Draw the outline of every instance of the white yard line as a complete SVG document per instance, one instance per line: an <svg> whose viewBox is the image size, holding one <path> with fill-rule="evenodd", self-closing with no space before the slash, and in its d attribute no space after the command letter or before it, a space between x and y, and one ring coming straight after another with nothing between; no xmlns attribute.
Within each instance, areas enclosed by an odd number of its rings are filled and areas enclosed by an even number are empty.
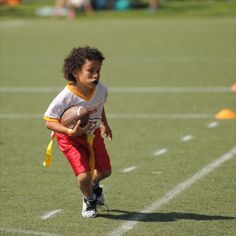
<svg viewBox="0 0 236 236"><path fill-rule="evenodd" d="M154 113L110 113L106 115L112 119L161 119L210 119L214 118L214 115L210 114L184 114L179 113L181 114ZM37 118L43 119L43 114L33 113L0 113L0 119L28 119Z"/></svg>
<svg viewBox="0 0 236 236"><path fill-rule="evenodd" d="M152 174L158 174L158 175L162 174L162 171L152 171Z"/></svg>
<svg viewBox="0 0 236 236"><path fill-rule="evenodd" d="M43 114L31 113L0 113L0 119L27 119L38 118L36 119L40 118L43 119Z"/></svg>
<svg viewBox="0 0 236 236"><path fill-rule="evenodd" d="M55 234L43 232L31 231L19 229L12 229L8 228L0 227L0 232L11 233L18 235L24 235L22 234L29 235L44 236L60 236L57 234ZM5 235L4 233L3 235Z"/></svg>
<svg viewBox="0 0 236 236"><path fill-rule="evenodd" d="M175 113L177 114L169 113L171 114L163 113L109 113L108 116L109 118L120 119L160 119L207 119L214 118L214 115L210 114L189 114L179 113L181 114Z"/></svg>
<svg viewBox="0 0 236 236"><path fill-rule="evenodd" d="M230 92L230 88L226 87L109 87L109 91L113 93L219 93Z"/></svg>
<svg viewBox="0 0 236 236"><path fill-rule="evenodd" d="M219 124L219 123L215 121L210 123L206 126L209 128L214 128L218 126Z"/></svg>
<svg viewBox="0 0 236 236"><path fill-rule="evenodd" d="M191 135L185 135L187 136L183 136L181 139L182 142L186 142L191 140L192 138L193 140L193 136Z"/></svg>
<svg viewBox="0 0 236 236"><path fill-rule="evenodd" d="M112 93L223 93L227 92L231 93L230 88L226 87L109 87L108 90ZM58 92L63 89L63 85L62 87L42 87L28 86L30 87L24 86L15 87L13 86L4 86L0 87L0 93L51 93Z"/></svg>
<svg viewBox="0 0 236 236"><path fill-rule="evenodd" d="M24 25L25 23L25 21L19 20L10 20L6 21L2 21L0 25L0 30L12 28L16 28Z"/></svg>
<svg viewBox="0 0 236 236"><path fill-rule="evenodd" d="M215 170L215 169L219 167L225 162L233 158L236 153L236 147L235 147L230 150L208 165L203 167L203 168L198 171L191 177L187 179L183 182L179 184L172 189L155 202L152 204L148 206L138 214L132 217L130 217L129 221L126 222L122 224L111 232L110 231L109 236L120 236L133 229L141 220L145 218L145 214L143 213L150 213L156 211L166 204L171 200L184 191L189 188L196 182Z"/></svg>
<svg viewBox="0 0 236 236"><path fill-rule="evenodd" d="M154 156L159 156L164 154L169 150L165 148L162 149L158 150L154 152Z"/></svg>
<svg viewBox="0 0 236 236"><path fill-rule="evenodd" d="M121 171L124 173L127 173L132 171L136 169L138 167L134 166L132 166L130 167L125 168Z"/></svg>
<svg viewBox="0 0 236 236"><path fill-rule="evenodd" d="M19 87L3 86L4 87L0 87L0 93L49 93L58 92L62 90L63 89L63 85L62 87Z"/></svg>
<svg viewBox="0 0 236 236"><path fill-rule="evenodd" d="M41 216L40 215L40 219L45 220L46 220L55 216L62 211L61 209L57 209L52 211L46 212Z"/></svg>

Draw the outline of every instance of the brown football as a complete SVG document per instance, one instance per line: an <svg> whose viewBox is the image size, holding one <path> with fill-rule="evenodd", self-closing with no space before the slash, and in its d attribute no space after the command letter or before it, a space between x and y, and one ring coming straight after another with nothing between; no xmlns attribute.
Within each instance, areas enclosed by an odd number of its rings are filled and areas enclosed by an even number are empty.
<svg viewBox="0 0 236 236"><path fill-rule="evenodd" d="M87 124L89 120L89 116L90 117L88 109L83 106L73 106L69 108L62 114L61 119L61 124L67 127L67 128L71 128L73 129L76 125L79 120L81 121L80 127L85 127Z"/></svg>

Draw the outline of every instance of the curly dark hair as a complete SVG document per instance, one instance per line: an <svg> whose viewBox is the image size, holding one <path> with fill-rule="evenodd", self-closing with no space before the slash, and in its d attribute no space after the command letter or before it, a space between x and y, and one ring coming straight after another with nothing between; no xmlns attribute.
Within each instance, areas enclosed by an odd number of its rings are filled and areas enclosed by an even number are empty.
<svg viewBox="0 0 236 236"><path fill-rule="evenodd" d="M86 60L93 60L98 61L102 63L105 58L101 52L96 48L91 48L93 47L85 46L87 47L83 47L73 48L71 52L68 57L65 58L63 68L63 74L65 79L69 81L75 81L75 79L73 75L73 72L77 69L81 69L83 65L84 65Z"/></svg>

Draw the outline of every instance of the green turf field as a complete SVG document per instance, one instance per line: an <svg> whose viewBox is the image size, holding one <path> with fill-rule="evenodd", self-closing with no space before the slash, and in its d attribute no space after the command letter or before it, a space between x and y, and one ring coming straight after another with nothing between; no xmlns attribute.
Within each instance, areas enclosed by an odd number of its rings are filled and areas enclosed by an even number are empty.
<svg viewBox="0 0 236 236"><path fill-rule="evenodd" d="M224 107L236 111L236 94L230 91L230 86L236 82L235 27L235 17L179 18L147 19L83 19L74 21L46 19L2 19L0 26L0 103L1 139L0 143L1 167L1 196L0 235L85 236L105 235L150 236L233 236L236 231L236 174L235 170L236 124L235 120L215 120L214 115ZM113 175L103 183L110 214L104 209L99 210L99 216L94 219L82 219L81 214L82 198L71 170L67 162L55 144L53 165L46 170L42 165L45 150L50 138L41 118L50 101L65 84L61 72L62 61L72 47L90 45L98 47L106 56L101 75L102 82L107 85L110 91L106 109L114 137L112 143L106 141L113 165ZM226 161L220 164L218 168L211 169L208 165L222 158ZM191 177L207 166L205 174L201 172L200 177L191 183ZM45 220L42 215L56 210L55 215ZM179 183L184 183L185 189L181 189ZM178 192L169 192L176 187Z"/></svg>

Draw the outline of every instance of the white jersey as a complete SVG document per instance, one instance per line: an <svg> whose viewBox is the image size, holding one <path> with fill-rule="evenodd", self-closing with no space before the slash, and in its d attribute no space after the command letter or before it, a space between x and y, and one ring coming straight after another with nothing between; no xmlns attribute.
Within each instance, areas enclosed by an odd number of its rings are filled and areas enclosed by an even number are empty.
<svg viewBox="0 0 236 236"><path fill-rule="evenodd" d="M73 106L79 105L85 107L89 110L90 116L88 128L87 133L93 133L99 126L101 122L103 108L106 101L108 92L105 86L99 82L90 95L87 97L83 95L76 90L69 84L58 94L50 104L44 115L44 120L55 121L59 122L64 111Z"/></svg>

